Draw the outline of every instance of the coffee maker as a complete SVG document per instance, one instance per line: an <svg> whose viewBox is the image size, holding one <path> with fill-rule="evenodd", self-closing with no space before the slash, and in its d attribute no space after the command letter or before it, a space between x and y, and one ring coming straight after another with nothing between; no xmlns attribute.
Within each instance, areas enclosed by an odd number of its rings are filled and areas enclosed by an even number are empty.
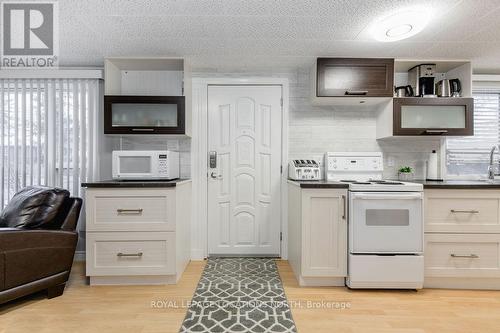
<svg viewBox="0 0 500 333"><path fill-rule="evenodd" d="M413 89L415 96L422 97L436 97L435 88L435 80L436 64L421 64L413 67L407 72L409 73L408 78L409 82Z"/></svg>

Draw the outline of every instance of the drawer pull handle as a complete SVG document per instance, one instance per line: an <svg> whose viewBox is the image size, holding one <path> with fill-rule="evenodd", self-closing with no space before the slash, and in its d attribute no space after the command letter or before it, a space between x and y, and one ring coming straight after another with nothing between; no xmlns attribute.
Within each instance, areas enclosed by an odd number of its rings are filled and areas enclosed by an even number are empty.
<svg viewBox="0 0 500 333"><path fill-rule="evenodd" d="M121 252L117 253L117 256L120 257L142 257L143 255L143 253L142 252L136 253L122 253Z"/></svg>
<svg viewBox="0 0 500 333"><path fill-rule="evenodd" d="M347 204L346 197L347 196L343 195L342 196L343 211L342 218L344 220L346 220L346 206Z"/></svg>
<svg viewBox="0 0 500 333"><path fill-rule="evenodd" d="M477 210L459 210L451 209L451 213L462 213L473 214L477 214L480 212Z"/></svg>
<svg viewBox="0 0 500 333"><path fill-rule="evenodd" d="M142 214L143 210L144 209L117 209L117 213L120 214Z"/></svg>
<svg viewBox="0 0 500 333"><path fill-rule="evenodd" d="M463 255L454 254L450 254L451 257L454 258L463 258L478 259L479 257L479 256L475 254Z"/></svg>

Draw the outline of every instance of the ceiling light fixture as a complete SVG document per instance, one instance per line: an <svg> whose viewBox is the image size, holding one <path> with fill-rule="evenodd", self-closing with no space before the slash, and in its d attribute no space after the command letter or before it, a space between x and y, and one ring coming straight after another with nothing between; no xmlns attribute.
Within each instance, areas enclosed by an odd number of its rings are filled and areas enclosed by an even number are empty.
<svg viewBox="0 0 500 333"><path fill-rule="evenodd" d="M417 34L423 30L428 23L431 17L429 10L422 8L412 8L399 11L386 16L373 23L370 30L374 38L379 41L386 42L390 42L397 41L408 38Z"/></svg>

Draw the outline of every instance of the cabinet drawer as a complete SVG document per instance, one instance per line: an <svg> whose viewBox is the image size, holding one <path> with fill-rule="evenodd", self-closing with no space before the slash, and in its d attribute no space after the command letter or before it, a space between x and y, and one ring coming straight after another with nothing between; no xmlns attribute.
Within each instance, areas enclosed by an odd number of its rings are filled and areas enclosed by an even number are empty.
<svg viewBox="0 0 500 333"><path fill-rule="evenodd" d="M167 275L175 273L175 232L155 232L129 233L123 232L107 233L99 232L97 233L87 233L86 248L87 264L87 275L92 276L123 275L131 276L138 275Z"/></svg>
<svg viewBox="0 0 500 333"><path fill-rule="evenodd" d="M144 190L138 189L136 190L117 191L115 190L89 191L87 194L87 230L92 231L175 231L175 194L174 190Z"/></svg>
<svg viewBox="0 0 500 333"><path fill-rule="evenodd" d="M500 277L500 235L495 234L425 234L425 251L424 255L426 276L435 277L460 277L464 278L469 277Z"/></svg>
<svg viewBox="0 0 500 333"><path fill-rule="evenodd" d="M499 211L500 198L496 196L496 191L487 190L487 191L456 190L452 191L443 190L425 191L425 228L426 232L452 232L463 233L500 232Z"/></svg>

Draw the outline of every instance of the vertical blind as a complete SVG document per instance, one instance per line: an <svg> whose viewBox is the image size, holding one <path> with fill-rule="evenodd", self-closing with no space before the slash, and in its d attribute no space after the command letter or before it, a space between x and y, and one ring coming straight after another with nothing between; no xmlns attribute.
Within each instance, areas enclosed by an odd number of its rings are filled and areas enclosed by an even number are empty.
<svg viewBox="0 0 500 333"><path fill-rule="evenodd" d="M469 137L447 138L446 142L447 172L448 176L460 176L458 175L483 177L487 174L487 170L489 163L489 152L492 147L500 143L500 92L476 91L473 93L474 101L474 136Z"/></svg>
<svg viewBox="0 0 500 333"><path fill-rule="evenodd" d="M42 185L66 188L74 195L80 195L80 182L95 179L97 170L97 121L96 116L99 105L99 81L95 79L0 79L0 205L2 209L13 195L25 186L34 185Z"/></svg>

